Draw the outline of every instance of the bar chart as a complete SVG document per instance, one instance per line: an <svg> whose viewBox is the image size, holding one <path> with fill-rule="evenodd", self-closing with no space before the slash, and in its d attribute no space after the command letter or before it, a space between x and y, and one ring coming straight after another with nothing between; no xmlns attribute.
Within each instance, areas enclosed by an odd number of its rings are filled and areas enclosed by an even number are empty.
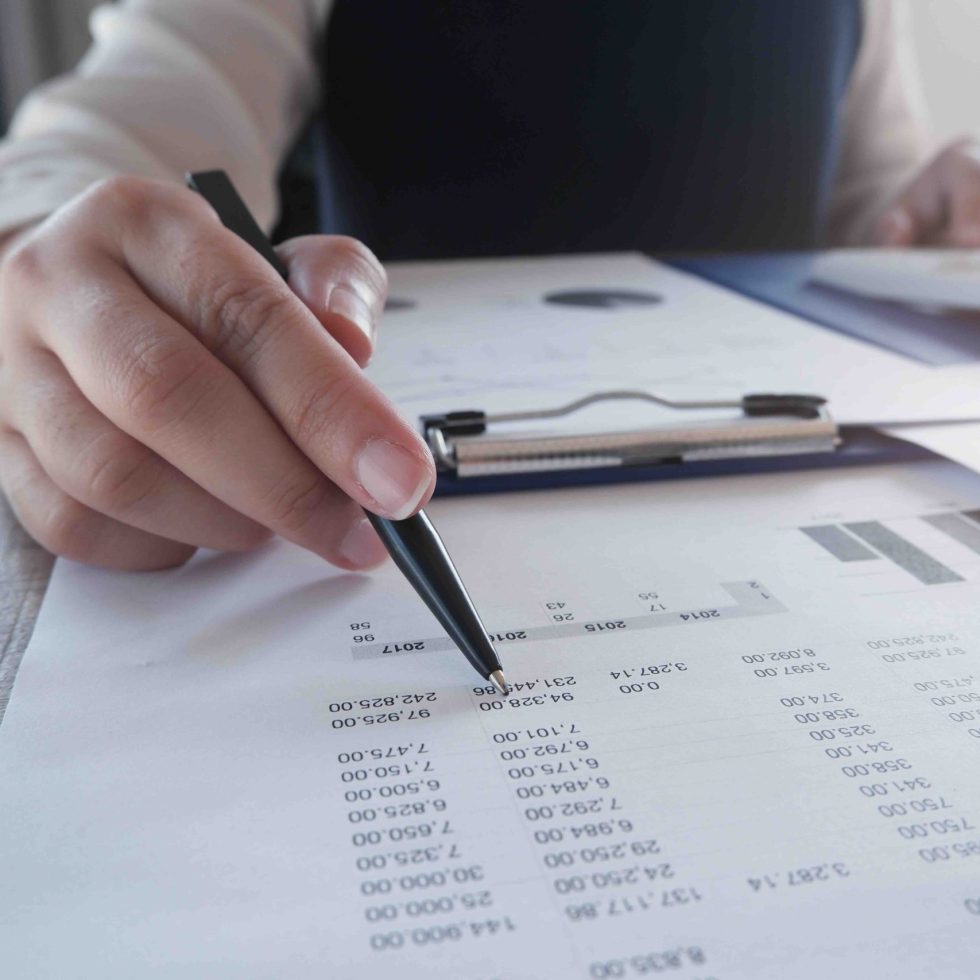
<svg viewBox="0 0 980 980"><path fill-rule="evenodd" d="M947 563L901 533L877 520L858 521L804 526L799 530L841 563L889 562L911 576L922 585L931 586L963 582L966 578ZM921 515L915 519L980 557L980 510Z"/></svg>

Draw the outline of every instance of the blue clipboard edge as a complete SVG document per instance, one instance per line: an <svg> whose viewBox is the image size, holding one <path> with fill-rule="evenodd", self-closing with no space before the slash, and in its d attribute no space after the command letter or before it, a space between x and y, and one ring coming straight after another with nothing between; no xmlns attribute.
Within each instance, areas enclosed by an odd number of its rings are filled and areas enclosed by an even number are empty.
<svg viewBox="0 0 980 980"><path fill-rule="evenodd" d="M446 496L551 489L558 487L600 486L605 484L684 479L835 468L940 458L929 451L866 427L841 427L843 443L836 452L785 456L757 457L750 459L689 462L667 462L649 466L600 468L462 478L446 473L439 473L435 496Z"/></svg>
<svg viewBox="0 0 980 980"><path fill-rule="evenodd" d="M843 334L927 366L938 367L980 361L980 314L951 309L940 311L919 309L905 304L864 297L810 281L810 273L817 251L790 251L650 256L669 265L835 332Z"/></svg>

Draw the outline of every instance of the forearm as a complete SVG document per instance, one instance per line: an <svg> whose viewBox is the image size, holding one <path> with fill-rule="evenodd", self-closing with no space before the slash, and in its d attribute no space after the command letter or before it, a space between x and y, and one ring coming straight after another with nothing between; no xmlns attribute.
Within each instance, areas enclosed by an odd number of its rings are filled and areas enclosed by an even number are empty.
<svg viewBox="0 0 980 980"><path fill-rule="evenodd" d="M325 16L327 0L127 0L98 10L93 18L94 44L77 70L31 95L14 118L9 138L0 145L0 236L48 214L98 180L124 172L177 182L186 169L224 168L232 174L255 213L268 226L276 215L275 173L288 144L312 106L317 89L311 43L318 20Z"/></svg>

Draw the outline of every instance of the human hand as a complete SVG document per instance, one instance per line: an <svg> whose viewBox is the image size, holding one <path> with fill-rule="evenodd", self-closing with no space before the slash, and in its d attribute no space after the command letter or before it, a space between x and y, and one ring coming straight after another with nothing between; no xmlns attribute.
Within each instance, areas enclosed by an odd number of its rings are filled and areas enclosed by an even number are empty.
<svg viewBox="0 0 980 980"><path fill-rule="evenodd" d="M871 237L873 245L895 247L921 245L940 245L969 248L980 248L980 143L970 139L963 139L949 145L934 158L889 205L873 226Z"/></svg>
<svg viewBox="0 0 980 980"><path fill-rule="evenodd" d="M386 553L358 504L389 518L406 518L426 502L434 485L434 466L426 445L359 368L368 360L386 292L385 272L367 248L348 238L321 236L292 240L278 250L289 270L288 286L259 255L221 224L208 204L184 187L124 176L96 185L17 240L0 256L0 482L19 520L38 542L57 554L94 565L124 569L155 569L180 564L198 548L250 550L274 532L345 568L365 568L382 561Z"/></svg>

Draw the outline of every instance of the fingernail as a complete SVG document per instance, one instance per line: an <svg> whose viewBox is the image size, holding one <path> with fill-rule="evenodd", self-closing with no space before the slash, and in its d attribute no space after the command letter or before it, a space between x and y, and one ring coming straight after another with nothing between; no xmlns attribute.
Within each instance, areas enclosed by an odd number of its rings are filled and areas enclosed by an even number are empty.
<svg viewBox="0 0 980 980"><path fill-rule="evenodd" d="M327 308L329 312L344 317L361 329L373 345L375 337L376 327L370 305L353 289L344 285L338 285L333 287L328 297Z"/></svg>
<svg viewBox="0 0 980 980"><path fill-rule="evenodd" d="M398 445L383 439L377 438L369 441L357 457L355 467L357 481L385 514L396 520L404 519L415 511L429 486L431 478L431 469L424 460Z"/></svg>
<svg viewBox="0 0 980 980"><path fill-rule="evenodd" d="M340 557L353 566L359 568L367 568L378 564L384 560L387 554L383 544L367 518L361 518L354 523L342 540L339 550Z"/></svg>

